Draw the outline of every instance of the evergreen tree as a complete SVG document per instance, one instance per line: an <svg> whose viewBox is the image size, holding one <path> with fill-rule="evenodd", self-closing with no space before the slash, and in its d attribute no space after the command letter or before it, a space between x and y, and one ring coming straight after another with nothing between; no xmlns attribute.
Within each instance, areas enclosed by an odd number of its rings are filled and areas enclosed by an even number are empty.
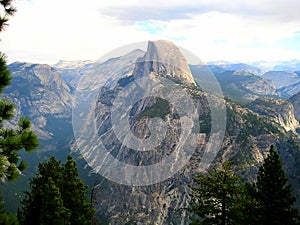
<svg viewBox="0 0 300 225"><path fill-rule="evenodd" d="M293 205L296 200L292 194L292 188L288 181L284 171L282 165L279 155L272 144L268 157L265 160L263 165L260 167L255 186L255 192L254 196L257 203L255 215L256 221L254 221L258 224L264 225L288 225L299 224L299 219L297 210L293 208Z"/></svg>
<svg viewBox="0 0 300 225"><path fill-rule="evenodd" d="M71 225L70 221L70 217L71 215L70 210L65 207L61 195L60 189L56 186L51 177L48 177L48 182L44 184L42 188L43 188L42 193L43 199L41 213L40 218L41 216L41 224L46 225Z"/></svg>
<svg viewBox="0 0 300 225"><path fill-rule="evenodd" d="M242 216L241 214L240 205L243 199L243 185L241 185L241 178L233 171L231 162L224 162L220 168L215 168L206 174L202 174L193 180L195 185L191 186L192 205L189 210L195 215L191 219L191 225L202 224L211 225L239 224Z"/></svg>
<svg viewBox="0 0 300 225"><path fill-rule="evenodd" d="M256 215L256 210L257 202L254 196L255 194L255 188L253 184L251 183L245 183L244 186L244 194L242 200L241 198L240 209L241 215L242 215L240 219L240 224L244 225L258 225Z"/></svg>
<svg viewBox="0 0 300 225"><path fill-rule="evenodd" d="M16 11L16 10L12 5L12 0L0 0L0 3L3 9L3 14L0 14L0 32L8 25L7 23L10 15L11 17Z"/></svg>
<svg viewBox="0 0 300 225"><path fill-rule="evenodd" d="M26 168L26 164L24 161L20 161L17 152L24 148L27 152L34 150L38 146L38 142L37 137L30 129L30 123L29 119L25 118L20 119L18 126L18 129L8 129L4 128L3 123L8 120L13 118L14 105L7 100L2 98L0 101L0 179L3 183L6 179L11 180L15 180L21 172L23 170ZM7 67L4 53L0 53L0 96L3 91L5 87L9 85L11 79L10 72ZM0 33L4 28L7 25L8 17L14 14L15 8L11 4L12 0L0 0L0 7L2 7L2 12L5 14L0 14Z"/></svg>
<svg viewBox="0 0 300 225"><path fill-rule="evenodd" d="M51 224L68 224L77 225L91 224L92 218L94 214L94 210L86 197L87 189L82 180L78 178L78 171L74 160L69 155L66 164L62 164L53 157L52 157L47 161L39 164L38 169L38 173L30 182L31 191L25 193L25 198L22 202L23 207L19 216L22 224L26 225Z"/></svg>
<svg viewBox="0 0 300 225"><path fill-rule="evenodd" d="M91 204L86 200L87 188L82 180L78 178L78 171L75 162L69 155L67 161L63 167L62 178L63 182L62 184L62 188L64 191L64 195L63 197L65 205L72 213L72 217L70 219L71 225L85 225L90 224L90 220L87 220L87 218L92 218L94 214L94 210L91 210Z"/></svg>
<svg viewBox="0 0 300 225"><path fill-rule="evenodd" d="M0 101L0 181L4 182L7 180L15 180L18 176L26 167L26 163L23 161L19 161L20 158L17 153L22 149L29 151L34 150L38 145L37 137L30 129L30 123L29 119L25 118L20 119L18 129L6 129L3 124L8 120L13 118L14 105L7 100L2 98ZM11 4L12 0L0 0L0 32L4 30L10 16L14 14L16 10ZM11 76L6 64L6 58L4 54L0 52L0 96L6 86L10 85ZM0 225L18 225L19 223L15 215L4 212L2 208L4 207L2 200L0 196L1 203L0 210Z"/></svg>

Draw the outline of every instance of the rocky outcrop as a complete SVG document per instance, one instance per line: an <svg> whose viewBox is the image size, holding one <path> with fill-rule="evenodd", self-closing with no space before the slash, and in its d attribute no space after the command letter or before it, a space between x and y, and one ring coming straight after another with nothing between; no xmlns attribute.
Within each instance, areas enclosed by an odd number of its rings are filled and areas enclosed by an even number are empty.
<svg viewBox="0 0 300 225"><path fill-rule="evenodd" d="M296 119L300 122L300 92L298 93L291 98L290 101L293 105L294 106L294 110Z"/></svg>
<svg viewBox="0 0 300 225"><path fill-rule="evenodd" d="M133 74L137 78L151 75L156 76L161 76L165 77L182 82L182 83L196 85L187 62L185 58L178 47L171 42L163 40L158 41L149 41L147 49L145 55L137 60Z"/></svg>
<svg viewBox="0 0 300 225"><path fill-rule="evenodd" d="M259 98L254 101L248 106L249 108L263 116L267 117L273 120L285 128L286 131L290 131L290 130L295 132L296 130L299 126L299 122L295 119L294 109L293 105L289 102L281 99L269 98L265 97L263 98Z"/></svg>
<svg viewBox="0 0 300 225"><path fill-rule="evenodd" d="M52 137L52 133L47 127L54 127L54 120L71 120L71 109L73 102L73 97L70 90L70 87L65 83L56 69L48 65L34 64L17 62L9 65L10 70L13 78L10 86L5 89L5 95L10 98L15 105L15 109L16 119L21 116L25 116L30 118L33 124L33 129L39 136L41 138L47 139Z"/></svg>

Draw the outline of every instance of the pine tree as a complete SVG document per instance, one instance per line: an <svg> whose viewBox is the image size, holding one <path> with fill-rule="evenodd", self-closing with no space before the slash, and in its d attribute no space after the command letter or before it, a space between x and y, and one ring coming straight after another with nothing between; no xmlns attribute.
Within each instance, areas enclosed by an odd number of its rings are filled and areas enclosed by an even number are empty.
<svg viewBox="0 0 300 225"><path fill-rule="evenodd" d="M4 123L8 120L13 118L14 112L14 105L7 100L2 98L0 101L0 181L4 182L7 180L15 180L23 170L27 168L25 161L19 161L20 158L17 153L22 149L29 151L34 150L38 145L37 137L30 129L30 123L29 119L25 118L20 119L18 129L8 129L4 128ZM13 15L17 10L11 4L12 0L0 0L0 33L9 24L7 24L9 17ZM6 64L6 55L0 52L0 96L4 89L9 85L12 78ZM0 196L1 203L0 210L0 225L18 225L19 223L17 218L14 214L9 214L3 211L2 197Z"/></svg>
<svg viewBox="0 0 300 225"><path fill-rule="evenodd" d="M18 151L24 149L29 152L33 150L38 146L38 142L37 137L30 129L30 123L29 119L25 118L21 118L18 125L20 127L17 129L8 129L4 128L3 123L8 120L13 118L14 105L7 100L2 98L0 101L0 179L3 183L6 179L10 180L14 180L18 177L22 170L26 169L26 163L19 160ZM12 0L0 0L0 7L2 7L2 11L4 14L0 14L0 32L6 27L9 16L13 15L16 10L11 4ZM6 64L5 55L2 53L0 53L0 96L3 91L5 87L9 85L11 80L11 76Z"/></svg>
<svg viewBox="0 0 300 225"><path fill-rule="evenodd" d="M72 213L72 217L71 217L70 221L72 225L86 225L91 224L90 220L87 220L87 218L92 218L95 210L91 209L91 204L86 200L87 188L82 180L78 178L78 171L74 160L69 155L67 161L63 167L62 178L63 181L62 186L63 191L64 189L64 194L63 198L66 206Z"/></svg>
<svg viewBox="0 0 300 225"><path fill-rule="evenodd" d="M265 160L263 165L260 167L255 186L256 191L254 196L256 200L257 204L255 215L256 221L257 224L266 225L281 225L283 224L288 225L299 224L299 219L297 210L293 208L293 205L296 200L292 194L292 188L288 181L285 173L283 169L279 154L272 145L268 156Z"/></svg>
<svg viewBox="0 0 300 225"><path fill-rule="evenodd" d="M41 224L46 225L71 225L70 221L70 217L71 215L70 210L65 207L62 198L61 194L61 190L56 186L51 177L48 177L48 182L44 184L42 192L43 199L40 218L41 218Z"/></svg>
<svg viewBox="0 0 300 225"><path fill-rule="evenodd" d="M23 207L19 215L21 223L25 225L52 224L66 224L79 225L91 224L91 221L94 214L94 210L86 197L87 189L82 180L78 178L78 171L74 160L69 155L66 164L62 164L53 157L52 157L47 161L39 164L37 174L30 182L31 191L25 193L25 197L22 203Z"/></svg>
<svg viewBox="0 0 300 225"><path fill-rule="evenodd" d="M241 216L240 220L240 224L245 225L243 224L250 225L258 225L256 217L256 210L257 202L254 196L255 196L255 188L253 184L248 182L244 184L244 193L240 203L240 212L242 216Z"/></svg>
<svg viewBox="0 0 300 225"><path fill-rule="evenodd" d="M202 174L193 180L195 185L191 186L192 205L189 210L195 215L191 219L191 225L205 224L207 225L211 224L214 225L223 224L221 225L230 224L238 224L242 217L240 207L243 197L243 187L241 184L241 178L233 171L231 162L224 162L220 168L215 168L206 174Z"/></svg>
<svg viewBox="0 0 300 225"><path fill-rule="evenodd" d="M12 0L0 0L0 3L3 9L3 14L4 12L3 16L1 13L0 16L0 32L4 30L3 29L8 25L7 23L10 15L11 17L16 11L16 10L12 5ZM1 84L1 80L0 82Z"/></svg>
<svg viewBox="0 0 300 225"><path fill-rule="evenodd" d="M45 201L54 196L45 196L44 191L43 193L44 188L47 183L49 178L56 182L57 182L59 178L62 171L61 167L60 162L56 161L54 157L52 157L46 162L38 164L38 174L32 179L30 181L31 192L25 192L25 197L22 202L23 206L22 212L20 211L18 216L20 220L21 224L30 224L34 225L41 224L41 218L44 213L48 213L43 211L44 207L41 206L46 203Z"/></svg>

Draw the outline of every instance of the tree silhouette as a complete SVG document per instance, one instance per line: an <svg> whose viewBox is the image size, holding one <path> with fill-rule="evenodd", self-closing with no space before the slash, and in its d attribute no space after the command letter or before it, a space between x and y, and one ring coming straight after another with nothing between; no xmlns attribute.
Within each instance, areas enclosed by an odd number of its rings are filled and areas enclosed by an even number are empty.
<svg viewBox="0 0 300 225"><path fill-rule="evenodd" d="M201 224L212 225L238 224L241 218L240 204L241 204L243 197L243 187L241 184L241 178L233 171L231 162L228 161L223 163L220 168L214 168L206 174L202 174L194 179L194 183L191 187L192 205L189 210L195 215L191 219L191 225Z"/></svg>
<svg viewBox="0 0 300 225"><path fill-rule="evenodd" d="M78 178L78 172L75 161L73 160L71 156L68 156L67 162L63 165L52 156L48 161L39 164L37 174L30 182L31 191L25 193L25 197L22 203L23 207L19 215L21 223L25 225L52 224L61 224L84 225L91 224L92 218L94 214L94 210L86 197L87 189L82 180Z"/></svg>
<svg viewBox="0 0 300 225"><path fill-rule="evenodd" d="M257 204L254 218L256 223L262 225L266 224L271 225L276 225L283 224L288 225L299 224L299 219L297 210L292 206L296 200L292 194L292 188L290 184L288 184L288 180L284 171L282 165L279 154L272 144L268 157L265 160L263 165L260 167L255 186L254 198L255 198Z"/></svg>

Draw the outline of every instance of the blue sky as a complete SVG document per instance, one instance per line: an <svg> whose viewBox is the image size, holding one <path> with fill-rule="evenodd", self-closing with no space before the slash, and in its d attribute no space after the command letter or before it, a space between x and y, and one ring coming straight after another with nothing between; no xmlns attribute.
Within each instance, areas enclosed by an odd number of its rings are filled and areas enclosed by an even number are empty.
<svg viewBox="0 0 300 225"><path fill-rule="evenodd" d="M204 61L222 60L247 62L261 60L274 61L279 60L300 59L300 0L255 0L246 2L239 0L224 1L218 0L185 0L162 1L154 0L150 1L132 0L123 1L119 0L87 0L84 4L78 0L15 0L14 3L18 10L15 16L10 19L9 26L0 35L1 40L0 45L1 50L7 54L9 62L18 61L24 61L53 64L61 59L72 60L81 60L85 59L96 60L111 50L127 44L149 40L166 39L191 51Z"/></svg>

